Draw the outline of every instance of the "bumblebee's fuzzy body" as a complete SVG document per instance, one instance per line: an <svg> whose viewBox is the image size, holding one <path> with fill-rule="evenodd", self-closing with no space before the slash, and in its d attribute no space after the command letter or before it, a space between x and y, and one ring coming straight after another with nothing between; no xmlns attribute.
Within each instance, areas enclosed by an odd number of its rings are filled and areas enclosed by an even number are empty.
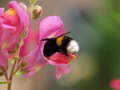
<svg viewBox="0 0 120 90"><path fill-rule="evenodd" d="M75 53L79 51L79 46L77 42L73 39L71 37L65 36L64 34L55 38L45 39L43 40L47 40L45 44L44 48L43 52L44 51L43 53L45 57L49 57L55 53L58 52L62 53L68 57L68 53L74 54Z"/></svg>

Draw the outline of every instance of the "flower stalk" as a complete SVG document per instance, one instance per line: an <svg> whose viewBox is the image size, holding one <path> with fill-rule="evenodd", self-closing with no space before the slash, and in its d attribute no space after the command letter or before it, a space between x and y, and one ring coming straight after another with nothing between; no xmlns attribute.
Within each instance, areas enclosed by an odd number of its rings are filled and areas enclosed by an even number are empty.
<svg viewBox="0 0 120 90"><path fill-rule="evenodd" d="M25 30L21 33L20 37L20 41L18 47L18 48L15 53L14 58L13 56L14 61L10 74L9 79L6 72L5 77L8 82L7 86L7 90L11 90L12 83L13 79L13 75L15 75L15 74L19 69L19 63L21 62L22 59L21 59L19 57L21 46L22 46L24 42L23 41L27 34L28 30L27 30L29 25L32 18L33 17L29 17L29 19L28 23L24 29ZM34 4L32 5L31 6L30 8L33 8ZM19 60L20 59L20 61L20 62L16 62ZM32 14L31 13L31 15L32 15ZM23 56L23 58L24 58L24 57ZM17 65L17 63L18 63L18 64Z"/></svg>
<svg viewBox="0 0 120 90"><path fill-rule="evenodd" d="M20 49L23 43L22 43L24 38L21 38L20 43L20 44L17 51L16 52L14 58L13 56L14 61L10 74L9 78L7 79L7 77L6 75L6 79L7 81L8 79L8 83L9 82L7 86L7 90L11 90L12 82L14 73L16 66L17 62L19 59L19 55ZM6 72L6 74L7 74L7 73Z"/></svg>
<svg viewBox="0 0 120 90"><path fill-rule="evenodd" d="M16 60L15 60L13 65L12 68L9 79L8 78L8 82L9 82L7 86L7 90L11 90L12 81L13 77L13 73L16 65Z"/></svg>

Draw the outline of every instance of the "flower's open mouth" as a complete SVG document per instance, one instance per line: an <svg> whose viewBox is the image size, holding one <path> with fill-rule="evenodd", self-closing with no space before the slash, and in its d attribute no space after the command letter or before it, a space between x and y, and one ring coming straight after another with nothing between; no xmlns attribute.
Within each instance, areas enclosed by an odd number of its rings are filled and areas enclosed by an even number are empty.
<svg viewBox="0 0 120 90"><path fill-rule="evenodd" d="M68 57L64 54L60 52L57 52L55 53L49 57L47 57L49 61L50 59L50 62L54 62L54 65L61 64L67 64L71 62L71 61L77 57L74 53L74 55L69 53L68 52Z"/></svg>
<svg viewBox="0 0 120 90"><path fill-rule="evenodd" d="M76 58L78 59L78 57L75 52L73 55L72 53L68 53L68 56L66 56L67 59L71 61L72 60ZM65 56L63 53L59 52L55 52L55 53L48 57L46 57L44 54L45 58L47 58L49 60L50 60L50 56L51 57L56 53L62 53L60 54ZM56 57L57 57L57 56L56 55Z"/></svg>

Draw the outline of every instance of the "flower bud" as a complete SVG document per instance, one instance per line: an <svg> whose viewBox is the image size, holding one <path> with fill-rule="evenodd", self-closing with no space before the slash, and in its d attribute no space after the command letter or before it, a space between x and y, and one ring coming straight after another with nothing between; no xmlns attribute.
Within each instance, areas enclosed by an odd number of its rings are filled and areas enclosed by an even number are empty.
<svg viewBox="0 0 120 90"><path fill-rule="evenodd" d="M27 11L27 6L23 3L19 3L20 5L23 9L23 10Z"/></svg>
<svg viewBox="0 0 120 90"><path fill-rule="evenodd" d="M6 72L6 68L4 66L0 66L0 76L3 76L5 73Z"/></svg>
<svg viewBox="0 0 120 90"><path fill-rule="evenodd" d="M35 5L33 8L32 15L32 19L40 18L38 17L41 15L42 11L42 7L38 5Z"/></svg>

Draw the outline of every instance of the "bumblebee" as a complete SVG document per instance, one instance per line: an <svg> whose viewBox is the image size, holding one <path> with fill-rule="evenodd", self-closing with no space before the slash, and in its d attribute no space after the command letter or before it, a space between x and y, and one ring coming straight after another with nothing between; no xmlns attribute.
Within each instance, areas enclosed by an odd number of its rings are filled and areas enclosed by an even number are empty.
<svg viewBox="0 0 120 90"><path fill-rule="evenodd" d="M51 38L42 39L42 41L46 41L45 45L44 46L43 53L45 57L49 57L53 55L54 53L59 52L65 55L69 58L69 57L68 53L73 54L74 54L79 51L79 46L77 42L78 41L76 41L70 37L69 37L66 35L70 33L71 32L66 32L68 33L65 33L57 37Z"/></svg>

